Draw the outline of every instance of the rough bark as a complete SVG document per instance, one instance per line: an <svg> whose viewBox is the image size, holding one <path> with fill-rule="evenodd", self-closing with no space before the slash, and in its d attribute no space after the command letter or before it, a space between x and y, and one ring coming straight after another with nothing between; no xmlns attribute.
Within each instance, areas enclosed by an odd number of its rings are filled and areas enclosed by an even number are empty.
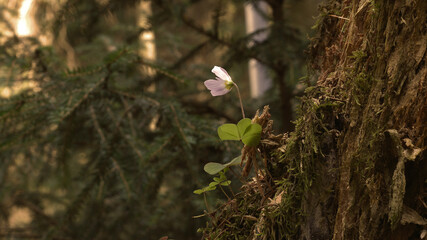
<svg viewBox="0 0 427 240"><path fill-rule="evenodd" d="M322 16L318 23L318 36L313 40L310 50L310 61L311 77L316 80L316 86L307 89L300 108L300 117L296 120L295 131L287 135L273 135L267 113L253 120L263 125L262 141L259 150L264 167L251 182L244 185L240 194L213 213L212 228L205 229L205 239L291 239L318 240L329 239L340 240L363 239L418 239L427 232L427 161L426 157L427 121L426 51L427 41L427 0L394 1L390 0L331 0L322 9Z"/></svg>
<svg viewBox="0 0 427 240"><path fill-rule="evenodd" d="M326 91L335 98L345 101L344 109L337 114L343 126L337 139L337 156L325 161L335 161L339 178L328 166L322 170L325 184L333 185L333 193L323 199L313 193L306 203L313 219L308 218L304 226L304 239L403 239L416 238L421 233L422 227L414 223L404 223L401 218L412 209L421 217L427 218L426 199L426 184L427 168L425 154L421 149L425 149L426 133L426 61L426 49L427 39L426 30L427 2L422 0L414 1L331 1L324 10L325 15L320 27L320 36L311 49L312 59L312 67L318 75L318 86L323 86ZM336 209L336 216L331 210L331 206Z"/></svg>

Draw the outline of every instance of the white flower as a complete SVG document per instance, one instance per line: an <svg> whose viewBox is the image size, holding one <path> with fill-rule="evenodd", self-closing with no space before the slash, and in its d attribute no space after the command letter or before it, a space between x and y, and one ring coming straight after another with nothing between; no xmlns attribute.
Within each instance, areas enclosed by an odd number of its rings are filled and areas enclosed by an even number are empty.
<svg viewBox="0 0 427 240"><path fill-rule="evenodd" d="M216 66L211 71L217 76L215 80L214 79L210 79L205 81L204 84L211 92L212 96L219 96L227 94L232 88L234 84L234 83L229 75L226 70L220 67Z"/></svg>

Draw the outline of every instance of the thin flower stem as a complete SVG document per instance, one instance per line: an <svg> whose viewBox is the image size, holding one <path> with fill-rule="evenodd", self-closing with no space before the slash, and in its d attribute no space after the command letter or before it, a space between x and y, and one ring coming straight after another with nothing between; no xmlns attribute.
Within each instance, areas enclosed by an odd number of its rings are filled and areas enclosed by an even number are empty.
<svg viewBox="0 0 427 240"><path fill-rule="evenodd" d="M221 190L227 198L230 202L230 197L228 195L222 187L220 183L219 186Z"/></svg>
<svg viewBox="0 0 427 240"><path fill-rule="evenodd" d="M233 190L232 189L231 185L228 185L229 188L231 193L232 193L233 197L234 199L235 197L235 195Z"/></svg>
<svg viewBox="0 0 427 240"><path fill-rule="evenodd" d="M241 110L243 118L245 118L245 114L244 112L242 100L241 95L239 89L239 88L236 83L233 82L233 85L236 87L240 103Z"/></svg>
<svg viewBox="0 0 427 240"><path fill-rule="evenodd" d="M207 203L206 193L203 193L204 197L204 199L205 205L208 213L209 215L211 211L210 210L208 202Z"/></svg>

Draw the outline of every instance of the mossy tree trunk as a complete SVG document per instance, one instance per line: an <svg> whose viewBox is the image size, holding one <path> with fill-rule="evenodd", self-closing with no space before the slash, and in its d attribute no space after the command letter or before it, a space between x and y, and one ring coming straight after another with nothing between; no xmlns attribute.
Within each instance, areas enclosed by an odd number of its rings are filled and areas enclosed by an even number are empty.
<svg viewBox="0 0 427 240"><path fill-rule="evenodd" d="M360 0L331 0L321 8L322 16L318 23L318 36L313 40L310 50L310 60L311 77L316 79L316 86L308 88L300 106L300 117L296 120L295 131L287 135L274 135L271 131L271 121L253 119L264 127L259 150L265 168L257 173L257 179L245 184L235 200L230 201L212 213L212 228L206 228L204 238L209 239L268 239L341 240L364 239L419 239L427 234L427 161L426 157L427 121L426 51L427 41L427 0Z"/></svg>
<svg viewBox="0 0 427 240"><path fill-rule="evenodd" d="M380 0L372 1L330 1L324 9L324 17L319 26L319 35L311 47L311 66L317 77L317 82L332 98L343 102L342 108L334 113L334 121L337 134L321 168L316 169L321 177L313 185L321 188L308 196L306 203L307 216L303 225L302 239L418 239L422 231L426 228L427 209L425 204L427 200L427 162L425 157L427 112L427 93L426 89L427 1L421 0L395 1Z"/></svg>

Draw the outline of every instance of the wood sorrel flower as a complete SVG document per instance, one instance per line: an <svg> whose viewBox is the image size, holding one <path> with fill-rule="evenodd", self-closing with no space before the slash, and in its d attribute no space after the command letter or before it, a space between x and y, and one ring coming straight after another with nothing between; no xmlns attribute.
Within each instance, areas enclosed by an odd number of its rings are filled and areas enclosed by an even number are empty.
<svg viewBox="0 0 427 240"><path fill-rule="evenodd" d="M216 66L212 69L212 72L217 76L216 80L212 79L206 80L204 84L211 92L212 96L219 96L227 94L232 88L234 84L234 83L229 75L226 70L220 67Z"/></svg>

